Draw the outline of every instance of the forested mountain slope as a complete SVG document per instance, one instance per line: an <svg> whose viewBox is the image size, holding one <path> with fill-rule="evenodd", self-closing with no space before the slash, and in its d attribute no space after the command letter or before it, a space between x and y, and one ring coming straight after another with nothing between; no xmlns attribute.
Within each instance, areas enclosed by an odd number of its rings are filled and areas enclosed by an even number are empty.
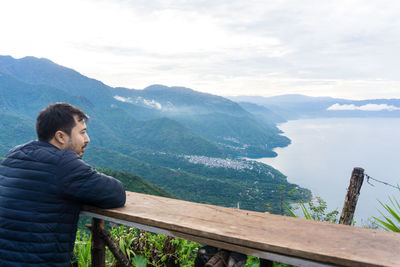
<svg viewBox="0 0 400 267"><path fill-rule="evenodd" d="M265 203L275 202L279 197L278 186L282 184L289 188L298 188L287 182L286 177L279 172L263 164L247 162L236 157L274 156L273 147L288 145L289 141L286 137L281 136L273 121L267 124L268 118L261 120L236 103L223 97L197 92L189 88L154 85L142 90L109 87L101 82L84 76L74 70L58 65L47 59L40 59L32 57L17 59L7 56L0 56L0 152L3 156L13 146L35 139L35 119L39 111L52 102L64 101L80 107L89 115L88 132L92 140L85 153L84 160L95 166L133 173L183 199L227 206L236 206L237 202L242 203L242 207L257 210L265 210ZM290 197L294 200L305 199L310 196L310 192L299 187L297 193ZM202 160L196 162L195 158L199 156ZM238 165L246 168L237 169Z"/></svg>

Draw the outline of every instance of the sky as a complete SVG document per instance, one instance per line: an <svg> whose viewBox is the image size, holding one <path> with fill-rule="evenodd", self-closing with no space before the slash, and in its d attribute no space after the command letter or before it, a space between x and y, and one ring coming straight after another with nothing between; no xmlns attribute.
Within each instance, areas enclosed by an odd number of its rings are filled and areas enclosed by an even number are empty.
<svg viewBox="0 0 400 267"><path fill-rule="evenodd" d="M247 95L271 96L285 94L303 94L313 96L329 96L353 99L388 98L400 98L400 2L395 0L282 1L278 0L199 0L195 1L179 0L34 0L0 0L0 55L10 55L16 58L28 56L43 57L112 86L142 89L153 84L188 87L195 90L224 96Z"/></svg>

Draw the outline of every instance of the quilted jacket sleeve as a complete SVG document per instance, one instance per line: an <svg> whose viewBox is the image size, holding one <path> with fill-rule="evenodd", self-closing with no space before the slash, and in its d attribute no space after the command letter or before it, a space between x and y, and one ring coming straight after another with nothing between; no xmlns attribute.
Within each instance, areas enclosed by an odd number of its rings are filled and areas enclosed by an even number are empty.
<svg viewBox="0 0 400 267"><path fill-rule="evenodd" d="M61 193L64 198L70 199L84 204L96 206L102 208L115 208L123 206L126 200L126 197L124 185L118 180L112 177L99 173L80 159L74 151L64 150L60 161L58 165L59 174L57 178L60 179Z"/></svg>

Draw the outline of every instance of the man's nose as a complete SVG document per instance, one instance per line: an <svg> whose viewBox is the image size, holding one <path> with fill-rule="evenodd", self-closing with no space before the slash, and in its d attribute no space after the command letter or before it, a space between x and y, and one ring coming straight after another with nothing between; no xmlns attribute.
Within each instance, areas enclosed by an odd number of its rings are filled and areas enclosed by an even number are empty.
<svg viewBox="0 0 400 267"><path fill-rule="evenodd" d="M90 138L89 138L88 134L86 134L85 141L85 143L89 143L90 142Z"/></svg>

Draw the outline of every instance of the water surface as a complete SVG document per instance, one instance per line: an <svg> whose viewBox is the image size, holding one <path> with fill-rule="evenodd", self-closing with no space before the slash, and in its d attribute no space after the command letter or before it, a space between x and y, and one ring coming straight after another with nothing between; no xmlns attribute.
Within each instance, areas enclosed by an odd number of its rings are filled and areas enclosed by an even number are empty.
<svg viewBox="0 0 400 267"><path fill-rule="evenodd" d="M400 118L325 118L323 119L307 119L290 121L279 126L286 136L290 138L292 142L288 147L275 149L279 156L275 158L263 158L257 160L272 166L288 176L289 181L310 189L316 195L327 201L330 209L337 209L341 211L352 171L354 167L362 167L369 176L396 185L400 184ZM400 193L397 189L372 181L374 187L364 181L361 191L355 215L358 224L370 224L367 219L380 213L376 210L379 206L377 199L386 202L389 196L395 196L400 200Z"/></svg>

